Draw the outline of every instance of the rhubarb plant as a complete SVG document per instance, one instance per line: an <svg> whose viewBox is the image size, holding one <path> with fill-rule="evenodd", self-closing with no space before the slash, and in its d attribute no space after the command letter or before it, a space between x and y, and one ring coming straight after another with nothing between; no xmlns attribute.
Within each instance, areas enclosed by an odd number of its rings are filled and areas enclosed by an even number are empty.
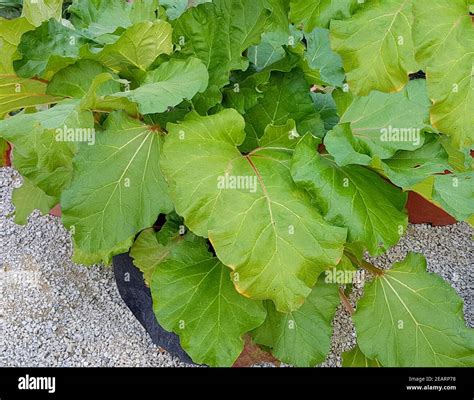
<svg viewBox="0 0 474 400"><path fill-rule="evenodd" d="M218 366L233 366L249 340L284 363L311 367L324 361L330 349L333 317L341 303L351 314L357 336L357 347L343 355L343 366L474 366L474 333L463 320L463 302L449 284L428 270L424 255L411 253L387 270L367 262L367 255L377 257L396 245L407 229L407 194L414 191L461 222L474 223L474 170L470 151L474 146L474 31L471 0L339 0L134 0L72 0L24 0L0 18L0 150L12 147L13 166L23 175L23 186L14 190L15 221L24 224L33 209L45 213L60 203L63 223L72 234L75 261L83 264L110 263L113 256L129 251L150 289L157 321L167 330L178 334L183 348L196 363ZM355 305L348 300L353 289L363 287L363 294Z"/></svg>

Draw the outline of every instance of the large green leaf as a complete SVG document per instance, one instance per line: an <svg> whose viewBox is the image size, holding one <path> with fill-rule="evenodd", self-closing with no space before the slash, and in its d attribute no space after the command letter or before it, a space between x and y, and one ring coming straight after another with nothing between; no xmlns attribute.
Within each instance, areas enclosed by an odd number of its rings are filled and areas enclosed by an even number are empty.
<svg viewBox="0 0 474 400"><path fill-rule="evenodd" d="M72 172L72 159L77 149L79 140L94 140L93 133L93 117L91 112L81 110L77 100L66 100L47 110L31 114L20 114L0 122L0 135L14 144L14 165L22 175L30 179L34 185L42 189L47 195L59 198L63 189L70 184Z"/></svg>
<svg viewBox="0 0 474 400"><path fill-rule="evenodd" d="M319 27L328 28L332 19L343 19L349 17L355 6L358 0L290 0L290 18L293 23L304 26L303 27L306 32L311 32L314 28Z"/></svg>
<svg viewBox="0 0 474 400"><path fill-rule="evenodd" d="M467 0L451 0L447 2L444 0L431 0L428 8L423 2L413 1L413 12L415 17L413 27L413 37L416 49L416 57L423 69L437 63L437 58L443 56L443 52L448 52L453 43L458 42L463 42L465 39L465 34L472 29L472 22L469 13L469 8Z"/></svg>
<svg viewBox="0 0 474 400"><path fill-rule="evenodd" d="M106 72L108 70L98 62L90 60L79 60L78 62L63 69L54 75L47 88L47 93L58 96L80 98L86 96L96 76ZM109 80L94 91L97 96L102 96L111 94L119 91L120 87L119 83L112 80Z"/></svg>
<svg viewBox="0 0 474 400"><path fill-rule="evenodd" d="M167 189L159 167L163 138L158 131L126 116L124 112L114 112L108 118L104 132L97 134L95 146L83 146L74 161L74 177L70 186L61 197L64 224L73 230L75 252L74 257L77 261L89 264L103 260L109 263L111 256L129 249L137 232L152 225L159 213L170 212L173 208L167 194Z"/></svg>
<svg viewBox="0 0 474 400"><path fill-rule="evenodd" d="M265 311L261 303L252 301L238 294L233 285L228 269L218 259L208 252L203 239L196 242L184 241L179 249L163 263L158 265L153 275L151 289L153 300L153 308L159 322L166 329L179 334L181 345L195 362L216 366L231 366L243 350L244 343L242 335L260 325L265 320Z"/></svg>
<svg viewBox="0 0 474 400"><path fill-rule="evenodd" d="M129 27L120 37L116 42L105 45L103 49L99 53L88 56L99 61L104 65L116 71L122 71L129 68L138 68L145 71L160 54L169 54L173 51L172 38L172 29L170 23L159 20L152 23L148 21L140 22Z"/></svg>
<svg viewBox="0 0 474 400"><path fill-rule="evenodd" d="M429 95L434 104L431 110L431 121L434 127L451 136L455 144L461 148L472 148L474 144L474 135L473 131L474 121L474 82L472 69L474 64L474 27L463 36L463 43L454 43L449 47L449 51L442 53L427 70Z"/></svg>
<svg viewBox="0 0 474 400"><path fill-rule="evenodd" d="M3 118L8 112L15 111L28 107L32 107L40 105L46 105L57 102L60 98L47 94L46 95L47 84L41 81L37 80L20 78L14 75L0 75L0 118Z"/></svg>
<svg viewBox="0 0 474 400"><path fill-rule="evenodd" d="M345 110L340 119L341 126L326 135L325 142L326 147L340 165L345 165L349 163L361 163L368 164L374 155L381 159L390 158L399 150L415 150L423 145L425 135L424 131L429 127L429 110L430 102L427 95L425 82L421 80L413 80L401 92L389 94L375 91L364 97L355 97L350 106Z"/></svg>
<svg viewBox="0 0 474 400"><path fill-rule="evenodd" d="M421 254L410 253L405 260L394 264L393 268L376 277L373 282L366 284L364 294L357 304L357 310L353 317L359 345L363 353L370 359L376 358L384 367L472 366L474 362L474 331L466 327L463 317L463 302L452 288L437 275L426 272L426 261Z"/></svg>
<svg viewBox="0 0 474 400"><path fill-rule="evenodd" d="M319 155L314 139L307 134L298 144L293 158L291 171L294 181L309 192L320 210L327 221L334 225L348 228L348 241L361 244L373 255L379 255L398 242L408 223L404 209L406 201L406 194L385 180L376 173L362 166L354 165L343 167L338 166L330 157Z"/></svg>
<svg viewBox="0 0 474 400"><path fill-rule="evenodd" d="M115 96L124 97L138 104L139 109L142 114L161 113L165 111L170 107L176 106L185 99L192 99L198 93L204 92L207 87L209 78L207 70L204 64L197 58L191 57L185 60L173 59L160 65L157 69L148 73L142 84L137 89L116 94Z"/></svg>
<svg viewBox="0 0 474 400"><path fill-rule="evenodd" d="M73 0L72 4L68 9L71 14L71 20L74 25L83 32L83 34L101 43L108 43L116 41L116 37L113 33L119 28L128 28L135 23L146 21L155 21L159 12L158 4L158 0L136 0L132 2L121 0Z"/></svg>
<svg viewBox="0 0 474 400"><path fill-rule="evenodd" d="M0 17L0 47L2 51L2 56L0 59L0 74L14 74L13 61L18 58L17 47L23 34L28 31L34 29L34 26L30 24L26 18L23 17L12 20L7 20Z"/></svg>
<svg viewBox="0 0 474 400"><path fill-rule="evenodd" d="M209 237L220 260L234 270L236 286L239 292L255 299L273 299L279 312L293 310L300 306L323 270L339 262L346 233L345 229L333 227L327 224L313 207L309 196L295 186L289 173L291 149L279 146L262 147L243 157L237 148L244 140L244 120L235 110L229 109L209 117L191 116L181 124L169 124L168 129L170 133L165 143L162 164L163 171L167 179L177 212L185 218L186 225L196 234Z"/></svg>
<svg viewBox="0 0 474 400"><path fill-rule="evenodd" d="M265 7L265 0L242 1L238 0L216 0L211 3L202 4L194 8L189 9L175 21L173 35L175 42L180 44L181 52L186 55L195 55L204 62L209 72L209 86L205 93L196 97L195 105L199 112L204 113L210 108L219 103L222 98L220 91L229 81L229 72L233 70L245 70L248 66L248 60L241 55L249 47L258 43L263 32L269 12Z"/></svg>
<svg viewBox="0 0 474 400"><path fill-rule="evenodd" d="M415 23L413 32L416 48L417 59L426 70L429 94L434 103L431 113L432 124L442 132L452 136L454 143L459 147L472 147L474 143L474 134L471 129L474 124L474 117L472 111L474 107L474 88L472 77L472 67L474 63L474 29L469 10L468 2L464 0L455 0L448 2L441 0L435 0L430 3L430 7L425 7L419 2L414 2Z"/></svg>
<svg viewBox="0 0 474 400"><path fill-rule="evenodd" d="M35 210L39 210L43 215L48 213L57 203L59 199L47 195L44 191L37 187L27 178L23 178L23 183L21 187L13 189L12 198L12 203L15 205L14 220L16 224L25 225L27 222L28 216Z"/></svg>
<svg viewBox="0 0 474 400"><path fill-rule="evenodd" d="M331 39L332 47L341 55L349 84L350 90L359 95L365 95L374 89L385 92L400 91L408 81L410 73L415 72L419 69L415 60L412 36L413 15L412 10L412 0L367 0L349 21L332 21L331 26Z"/></svg>
<svg viewBox="0 0 474 400"><path fill-rule="evenodd" d="M267 89L254 107L247 111L245 115L247 136L244 146L244 150L250 150L258 146L258 140L264 133L265 129L269 124L278 125L282 125L286 123L289 118L295 120L298 131L303 133L310 132L316 136L323 136L324 132L324 124L319 114L311 97L309 86L306 81L303 74L300 70L295 70L289 73L283 73L277 72L273 73Z"/></svg>
<svg viewBox="0 0 474 400"><path fill-rule="evenodd" d="M266 302L267 317L263 325L256 329L253 334L256 342L272 349L272 354L283 362L300 367L307 367L316 365L324 361L330 349L332 330L332 321L340 301L338 290L338 285L325 283L324 277L321 277L302 306L297 310L290 313L277 312L272 302Z"/></svg>
<svg viewBox="0 0 474 400"><path fill-rule="evenodd" d="M81 45L85 43L85 39L78 33L74 30L65 26L53 19L41 23L39 27L34 30L24 33L18 46L18 50L21 55L21 58L13 62L15 70L20 77L29 78L36 76L46 79L50 79L54 73L67 66L74 63L79 57L79 49Z"/></svg>
<svg viewBox="0 0 474 400"><path fill-rule="evenodd" d="M460 221L465 221L474 214L474 171L472 171L462 173L458 173L454 175L446 175L436 176L434 183L433 194L433 199L441 204L443 209Z"/></svg>
<svg viewBox="0 0 474 400"><path fill-rule="evenodd" d="M53 18L59 21L62 15L62 10L63 0L23 0L22 17L25 17L32 25L37 26L41 25L43 22Z"/></svg>

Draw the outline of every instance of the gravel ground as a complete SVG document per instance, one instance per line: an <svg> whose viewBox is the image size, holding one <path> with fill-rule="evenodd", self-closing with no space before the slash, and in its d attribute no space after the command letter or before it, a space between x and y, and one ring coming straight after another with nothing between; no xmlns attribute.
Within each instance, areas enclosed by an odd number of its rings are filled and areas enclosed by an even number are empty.
<svg viewBox="0 0 474 400"><path fill-rule="evenodd" d="M70 260L72 249L69 235L62 226L58 218L33 213L25 227L16 225L8 215L14 210L11 201L11 190L21 185L21 178L12 168L0 168L0 354L0 366L185 366L165 352L154 346L142 327L124 304L117 290L111 269L100 265L89 267L74 264ZM398 245L385 255L373 261L377 266L386 267L394 261L402 259L408 250L421 252L428 258L429 271L438 273L455 288L465 301L465 314L468 325L474 328L474 313L472 288L474 284L474 249L471 237L474 231L466 224L461 223L451 226L434 228L426 225L410 226L407 234ZM340 353L350 349L355 344L355 333L347 311L341 306L336 313L331 352L322 366L341 366ZM357 287L350 299L354 303L363 290Z"/></svg>

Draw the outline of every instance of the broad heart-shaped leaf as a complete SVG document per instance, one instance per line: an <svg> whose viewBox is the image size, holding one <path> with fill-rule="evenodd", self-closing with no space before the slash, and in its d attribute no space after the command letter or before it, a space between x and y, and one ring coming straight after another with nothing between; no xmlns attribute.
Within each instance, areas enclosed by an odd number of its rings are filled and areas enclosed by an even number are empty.
<svg viewBox="0 0 474 400"><path fill-rule="evenodd" d="M466 327L463 318L463 303L454 290L437 275L426 272L426 261L421 254L409 253L404 261L397 263L389 270L385 271L372 282L365 285L364 294L357 304L357 310L353 317L359 345L363 353L371 359L376 358L384 367L399 367L472 366L474 362L474 331Z"/></svg>
<svg viewBox="0 0 474 400"><path fill-rule="evenodd" d="M422 80L413 80L400 92L391 94L374 91L367 96L361 97L355 97L350 106L345 110L340 119L341 126L326 135L325 140L326 147L340 165L344 165L352 163L368 164L374 155L381 159L390 158L399 150L407 150L412 151L422 146L424 142L424 132L429 126L429 111L430 103L426 90L426 83Z"/></svg>
<svg viewBox="0 0 474 400"><path fill-rule="evenodd" d="M308 195L293 183L289 169L292 150L287 147L276 146L262 147L243 157L237 148L244 140L244 120L235 110L227 109L215 115L207 117L200 117L194 114L182 123L168 125L169 135L165 143L162 168L168 182L177 213L183 216L188 227L197 235L209 237L220 260L234 270L234 279L238 292L255 299L272 299L279 311L291 311L300 306L323 270L337 264L342 254L342 248L346 235L345 229L329 226L313 206Z"/></svg>
<svg viewBox="0 0 474 400"><path fill-rule="evenodd" d="M93 82L97 75L107 72L108 70L98 62L90 60L79 60L78 62L63 69L54 75L47 88L47 93L58 96L80 98L86 96ZM102 96L118 92L120 89L120 84L112 79L95 89L95 95Z"/></svg>
<svg viewBox="0 0 474 400"><path fill-rule="evenodd" d="M145 21L137 23L129 27L120 37L116 42L105 45L103 49L98 53L92 53L84 56L96 60L115 71L122 71L128 68L138 68L145 71L160 54L169 54L173 51L172 38L172 29L170 24L164 21L158 20L154 22Z"/></svg>
<svg viewBox="0 0 474 400"><path fill-rule="evenodd" d="M448 161L448 155L441 142L437 134L431 134L426 138L424 146L414 151L400 150L395 155L385 160L381 163L383 170L392 183L406 190L408 190L425 179L436 174L442 174L446 170L453 170Z"/></svg>
<svg viewBox="0 0 474 400"><path fill-rule="evenodd" d="M26 18L22 17L23 18L17 18L13 20L7 20L0 17L0 47L2 51L2 55L0 59L0 74L14 74L13 61L18 58L16 51L22 35L28 31L34 29L34 26L30 24Z"/></svg>
<svg viewBox="0 0 474 400"><path fill-rule="evenodd" d="M200 59L191 57L185 60L173 59L160 65L157 69L147 73L143 83L137 89L116 94L115 96L124 97L137 104L141 114L163 113L170 107L176 106L185 99L192 99L198 92L201 93L207 88L209 76L206 67Z"/></svg>
<svg viewBox="0 0 474 400"><path fill-rule="evenodd" d="M386 92L400 91L408 81L410 73L419 71L414 56L414 47L412 39L412 27L413 23L412 0L386 0L382 2L372 0L365 2L349 21L332 21L331 26L331 42L333 49L341 55L349 84L350 90L359 95L366 95L373 89Z"/></svg>
<svg viewBox="0 0 474 400"><path fill-rule="evenodd" d="M62 10L63 0L24 0L23 3L22 13L22 17L25 17L32 25L37 26L41 25L43 22L53 18L59 21L62 15Z"/></svg>
<svg viewBox="0 0 474 400"><path fill-rule="evenodd" d="M81 45L85 43L85 39L74 30L65 26L53 19L41 23L39 27L34 30L24 33L18 46L18 51L21 55L21 58L13 62L14 68L16 72L20 77L29 78L37 76L48 80L59 70L75 62L79 57L79 49Z"/></svg>
<svg viewBox="0 0 474 400"><path fill-rule="evenodd" d="M472 29L472 21L469 15L469 8L467 0L452 0L448 2L441 0L430 0L430 7L426 7L423 2L413 1L413 13L415 17L413 27L413 38L416 49L416 58L422 68L423 69L437 63L437 58L442 57L444 52L449 52L449 48L455 43L460 43L465 41L466 33Z"/></svg>
<svg viewBox="0 0 474 400"><path fill-rule="evenodd" d="M74 257L79 263L91 264L103 260L109 263L111 256L129 249L137 232L152 225L160 213L170 212L173 208L167 193L167 188L159 167L163 139L158 131L126 116L125 112L114 112L107 118L105 131L97 134L95 146L83 145L74 161L74 177L70 186L61 196L63 222L66 226L73 229L73 235L75 251Z"/></svg>
<svg viewBox="0 0 474 400"><path fill-rule="evenodd" d="M398 242L408 223L406 214L404 211L407 195L400 190L366 167L355 165L340 167L331 158L319 154L314 140L310 135L306 135L299 143L293 156L291 172L295 182L310 193L325 219L332 224L348 228L348 241L361 244L373 255L379 255Z"/></svg>
<svg viewBox="0 0 474 400"><path fill-rule="evenodd" d="M448 2L441 0L433 0L428 8L422 6L421 2L414 2L415 25L413 30L417 58L422 66L426 70L429 94L434 103L431 113L431 123L442 132L452 137L453 142L459 147L472 147L474 143L474 134L471 129L474 124L474 118L472 111L474 107L474 86L472 82L472 70L474 63L474 29L467 0L455 0Z"/></svg>
<svg viewBox="0 0 474 400"><path fill-rule="evenodd" d="M342 367L354 367L358 368L363 367L380 367L379 361L375 360L369 359L361 352L360 348L356 345L352 350L342 353Z"/></svg>
<svg viewBox="0 0 474 400"><path fill-rule="evenodd" d="M130 2L121 0L74 0L68 10L71 14L71 21L75 27L81 30L85 36L91 38L100 43L108 43L113 42L117 39L113 33L119 28L127 28L136 23L146 21L154 21L161 15L159 13L158 0L143 0Z"/></svg>
<svg viewBox="0 0 474 400"><path fill-rule="evenodd" d="M283 73L277 72L273 73L267 89L264 93L263 97L258 100L258 103L245 114L247 138L242 149L246 151L251 150L257 146L259 138L264 134L265 129L269 124L276 125L282 125L286 123L289 118L295 120L298 131L303 133L310 132L316 136L323 136L324 132L324 124L319 114L311 97L309 87L302 72L297 69L289 73Z"/></svg>
<svg viewBox="0 0 474 400"><path fill-rule="evenodd" d="M433 195L433 199L441 204L443 209L460 221L468 220L474 213L474 171L472 171L450 175L444 175L436 176L434 182Z"/></svg>
<svg viewBox="0 0 474 400"><path fill-rule="evenodd" d="M261 36L264 31L267 18L270 13L266 7L266 0L243 1L239 0L215 0L211 3L206 3L189 9L176 20L173 25L173 35L175 43L179 43L181 47L181 52L186 55L195 55L204 62L209 72L209 87L203 94L196 96L194 103L199 112L204 113L217 104L221 102L222 96L220 91L229 81L229 73L233 70L245 70L248 66L248 61L241 54L249 47L259 43Z"/></svg>
<svg viewBox="0 0 474 400"><path fill-rule="evenodd" d="M15 207L14 220L16 224L25 225L27 222L28 217L33 211L38 209L43 215L48 213L58 202L57 198L49 196L42 190L36 186L28 179L24 177L22 187L13 189L12 200Z"/></svg>
<svg viewBox="0 0 474 400"><path fill-rule="evenodd" d="M259 326L265 319L265 311L261 303L244 298L235 290L227 267L207 251L205 241L202 239L196 242L183 241L180 249L163 263L158 265L153 275L151 289L153 300L153 309L158 320L163 327L178 334L183 348L195 362L216 366L231 366L244 348L243 334Z"/></svg>
<svg viewBox="0 0 474 400"><path fill-rule="evenodd" d="M47 110L31 114L19 114L4 120L0 122L0 135L14 144L13 157L15 167L24 176L28 178L48 195L58 198L63 190L71 182L72 168L72 159L78 147L77 141L94 141L94 122L92 112L81 110L77 100L66 100Z"/></svg>
<svg viewBox="0 0 474 400"><path fill-rule="evenodd" d="M463 37L463 43L453 43L448 50L437 57L436 62L428 67L427 72L429 94L434 103L431 112L431 122L434 127L452 137L454 144L461 148L472 148L474 144L474 133L472 128L474 124L474 83L473 77L474 55L474 26Z"/></svg>
<svg viewBox="0 0 474 400"><path fill-rule="evenodd" d="M307 367L314 366L324 361L330 349L332 330L332 321L340 301L337 284L326 283L322 275L304 303L298 310L288 313L283 313L276 311L274 305L270 302L265 302L267 310L267 317L264 323L252 333L256 342L272 349L272 354L281 361L299 367Z"/></svg>
<svg viewBox="0 0 474 400"><path fill-rule="evenodd" d="M345 76L341 57L331 49L329 37L329 30L321 28L316 28L312 31L305 34L307 45L307 50L305 54L305 58L311 68L319 71L321 80L328 85L333 86L342 86Z"/></svg>
<svg viewBox="0 0 474 400"><path fill-rule="evenodd" d="M0 75L0 118L2 118L9 112L19 110L26 107L33 107L39 105L45 105L57 102L60 98L46 94L47 84L38 80L20 78L14 75Z"/></svg>
<svg viewBox="0 0 474 400"><path fill-rule="evenodd" d="M357 0L290 0L290 18L292 22L298 25L302 25L306 32L311 32L314 28L319 27L328 28L331 20L334 19L343 19L349 17L356 7Z"/></svg>

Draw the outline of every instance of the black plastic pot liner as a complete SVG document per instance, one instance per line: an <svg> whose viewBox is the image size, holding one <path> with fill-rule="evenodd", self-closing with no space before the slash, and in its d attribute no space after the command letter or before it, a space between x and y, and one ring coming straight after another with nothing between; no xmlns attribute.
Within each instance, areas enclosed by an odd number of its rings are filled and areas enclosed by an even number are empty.
<svg viewBox="0 0 474 400"><path fill-rule="evenodd" d="M124 253L113 257L113 267L116 281L119 292L125 303L137 319L143 326L151 338L154 344L166 350L173 356L178 358L183 362L194 364L190 358L180 345L179 338L176 334L168 332L161 327L157 321L153 312L152 305L152 301L150 289L145 285L142 273L135 267L128 253Z"/></svg>

